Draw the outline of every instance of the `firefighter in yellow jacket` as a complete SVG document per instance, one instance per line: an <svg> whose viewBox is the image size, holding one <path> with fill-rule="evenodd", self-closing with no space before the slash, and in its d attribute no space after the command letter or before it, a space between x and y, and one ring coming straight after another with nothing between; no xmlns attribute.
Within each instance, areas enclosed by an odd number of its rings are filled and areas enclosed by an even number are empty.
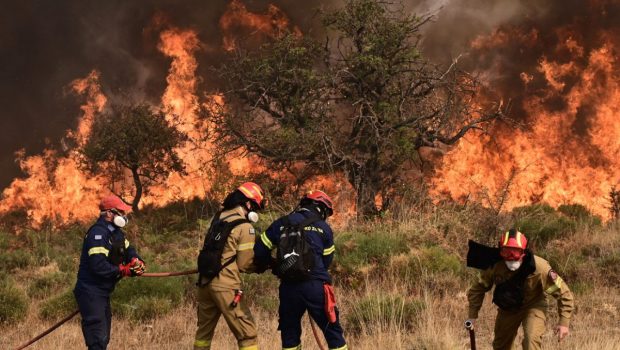
<svg viewBox="0 0 620 350"><path fill-rule="evenodd" d="M527 239L521 232L512 229L501 236L499 254L502 259L480 273L478 279L471 286L467 294L469 302L469 321L474 322L482 305L485 294L495 285L493 296L493 302L499 307L495 325L495 336L493 342L493 350L513 349L513 343L519 327L523 325L524 335L522 345L525 350L541 349L542 337L545 331L547 300L546 296L550 295L557 300L559 321L555 328L559 342L569 334L569 324L573 309L573 295L564 281L551 267L547 261L533 254L527 248Z"/></svg>
<svg viewBox="0 0 620 350"><path fill-rule="evenodd" d="M227 196L223 203L223 209L214 216L198 259L198 266L200 274L198 285L198 324L194 345L195 350L209 350L218 320L222 315L237 340L239 350L257 350L257 332L255 322L247 305L243 300L240 273L254 272L253 253L255 238L255 231L251 223L259 220L256 211L263 209L266 203L262 189L256 183L246 182Z"/></svg>

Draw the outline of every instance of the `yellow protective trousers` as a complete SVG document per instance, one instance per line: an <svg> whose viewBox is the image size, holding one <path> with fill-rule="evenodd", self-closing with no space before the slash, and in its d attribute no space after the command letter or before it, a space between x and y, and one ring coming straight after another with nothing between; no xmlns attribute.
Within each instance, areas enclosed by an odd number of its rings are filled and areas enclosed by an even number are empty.
<svg viewBox="0 0 620 350"><path fill-rule="evenodd" d="M545 310L538 308L528 308L523 310L513 311L504 311L499 309L495 325L495 336L493 342L493 350L510 350L515 349L514 342L519 326L523 325L524 337L522 344L523 350L541 350L542 338L545 331L545 325L546 317Z"/></svg>
<svg viewBox="0 0 620 350"><path fill-rule="evenodd" d="M257 350L257 333L255 323L250 311L243 298L235 308L230 306L235 294L235 290L213 290L210 286L198 287L198 294L197 298L198 306L198 327L196 333L194 347L195 350L209 350L216 326L220 316L224 316L225 321L237 340L238 344L240 350Z"/></svg>

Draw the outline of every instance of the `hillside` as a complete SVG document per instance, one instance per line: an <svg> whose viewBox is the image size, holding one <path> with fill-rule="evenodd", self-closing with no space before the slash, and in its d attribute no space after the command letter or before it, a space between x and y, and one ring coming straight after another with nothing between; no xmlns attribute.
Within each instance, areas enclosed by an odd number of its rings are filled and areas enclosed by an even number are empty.
<svg viewBox="0 0 620 350"><path fill-rule="evenodd" d="M527 235L536 254L548 260L573 290L576 298L576 309L571 327L571 336L559 347L551 329L556 319L555 302L551 300L544 349L620 349L620 224L603 223L580 206L566 205L555 209L545 205L521 207L500 215L474 205L464 206L424 204L398 210L375 222L336 222L336 258L332 269L344 328L351 349L469 349L469 338L462 325L466 315L466 291L468 282L477 273L464 264L468 238L494 245L496 231L515 224ZM0 349L11 349L35 336L75 308L71 293L75 280L84 226L71 226L57 232L27 230L17 235L5 230L0 236L0 278L2 282L0 289ZM120 282L113 296L113 324L111 349L191 349L195 327L195 276L184 277L127 279ZM209 217L208 211L197 201L154 210L147 210L128 225L128 236L147 262L149 272L192 269ZM263 349L279 349L279 335L277 331L277 279L269 273L245 276L245 290L259 328L259 346ZM84 344L77 317L30 348L35 349L82 349ZM490 349L495 309L487 296L477 328L479 349ZM236 343L222 320L214 340L214 349L234 349ZM304 319L304 349L316 349L308 321ZM270 212L262 216L258 224L261 229L280 213Z"/></svg>

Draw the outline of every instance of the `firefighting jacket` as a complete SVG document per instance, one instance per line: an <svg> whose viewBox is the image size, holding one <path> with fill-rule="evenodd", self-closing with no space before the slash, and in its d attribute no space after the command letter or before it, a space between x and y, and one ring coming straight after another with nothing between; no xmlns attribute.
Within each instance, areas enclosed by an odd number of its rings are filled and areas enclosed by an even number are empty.
<svg viewBox="0 0 620 350"><path fill-rule="evenodd" d="M335 248L333 237L333 233L329 225L323 220L319 220L304 228L306 238L309 243L314 255L315 260L314 267L310 272L311 278L331 283L331 278L328 272L328 269L333 259ZM262 233L257 241L254 251L258 265L269 265L271 258L271 251L277 248L280 240L281 228L283 225L283 216L275 221ZM288 215L290 223L294 225L300 223L304 220L312 215L318 215L318 213L312 212L310 209L302 208Z"/></svg>
<svg viewBox="0 0 620 350"><path fill-rule="evenodd" d="M559 324L563 326L569 325L574 306L573 301L573 295L564 281L551 267L549 263L544 259L534 255L534 260L536 267L535 271L526 278L524 285L524 297L522 309L535 308L546 310L547 306L546 295L550 295L556 299L558 304ZM469 302L469 318L474 319L478 317L478 313L483 303L485 293L489 291L493 286L505 282L517 272L511 271L506 267L504 261L500 261L488 269L480 272L476 281L473 282L468 291L467 295Z"/></svg>
<svg viewBox="0 0 620 350"><path fill-rule="evenodd" d="M84 238L76 284L76 290L82 290L101 295L108 295L113 291L116 284L120 277L120 273L118 265L122 263L129 263L133 257L140 259L135 249L126 238L124 232L119 228L101 218L99 218L95 224L88 231Z"/></svg>
<svg viewBox="0 0 620 350"><path fill-rule="evenodd" d="M232 229L222 253L221 261L223 265L232 259L232 262L223 268L220 272L209 284L210 288L215 291L228 291L232 289L241 289L241 278L240 273L250 273L255 271L253 250L256 237L254 227L249 223L241 223ZM244 210L239 206L232 209L223 211L220 214L219 219L228 222L245 218ZM209 279L206 277L201 277L200 285L207 283Z"/></svg>

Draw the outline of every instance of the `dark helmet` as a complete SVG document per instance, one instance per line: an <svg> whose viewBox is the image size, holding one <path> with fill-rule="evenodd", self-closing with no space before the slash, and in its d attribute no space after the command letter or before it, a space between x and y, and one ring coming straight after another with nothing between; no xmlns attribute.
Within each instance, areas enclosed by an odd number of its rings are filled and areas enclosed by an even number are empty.
<svg viewBox="0 0 620 350"><path fill-rule="evenodd" d="M310 202L323 206L326 213L325 217L329 217L329 216L333 215L333 203L331 199L327 194L322 191L318 190L311 190L304 195L300 201L300 205Z"/></svg>

